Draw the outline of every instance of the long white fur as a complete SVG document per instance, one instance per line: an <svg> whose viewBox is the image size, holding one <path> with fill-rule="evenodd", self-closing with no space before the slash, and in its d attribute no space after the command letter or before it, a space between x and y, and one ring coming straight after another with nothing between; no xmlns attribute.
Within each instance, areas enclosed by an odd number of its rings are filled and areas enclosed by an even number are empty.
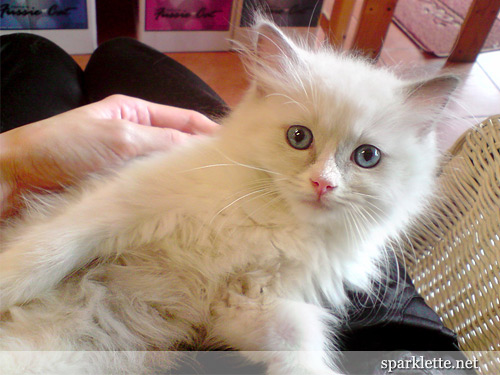
<svg viewBox="0 0 500 375"><path fill-rule="evenodd" d="M223 345L247 352L248 359L266 364L269 374L336 374L329 342L346 305L345 285L369 292L373 281L380 277L387 242L399 234L423 208L432 191L438 155L431 123L443 100L425 104L419 93L434 82L407 83L365 61L327 50L314 51L298 45L267 21L260 21L256 28L259 33L256 52L246 52L247 67L255 81L241 104L225 120L218 136L195 140L173 152L159 153L138 160L104 178L96 178L76 190L37 206L12 228L4 229L0 259L0 350L51 350L54 357L33 356L23 362L15 352L2 352L0 366L8 372L44 372L79 373L152 371L153 367L140 351L173 350L189 346L203 350ZM382 150L382 162L373 169L361 169L350 159L354 149L361 144L373 144ZM309 204L315 195L310 179L315 172L328 175L337 186L322 208ZM314 145L303 152L289 146L285 137L287 127L297 124L309 127L314 132ZM112 360L112 353L83 361L77 353L59 358L60 351L132 351L124 359ZM160 364L166 368L173 366L174 352ZM454 83L442 85L447 93Z"/></svg>

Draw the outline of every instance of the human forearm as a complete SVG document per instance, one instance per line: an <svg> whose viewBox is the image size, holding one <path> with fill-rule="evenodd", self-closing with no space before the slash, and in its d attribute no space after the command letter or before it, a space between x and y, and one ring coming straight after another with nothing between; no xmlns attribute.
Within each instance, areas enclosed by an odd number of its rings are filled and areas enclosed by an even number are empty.
<svg viewBox="0 0 500 375"><path fill-rule="evenodd" d="M26 152L29 148L30 136L34 131L33 127L27 125L19 128L14 129L4 133L0 134L0 217L3 219L11 215L15 211L21 197L21 193L23 189L28 183L23 176L25 174L20 172L19 166L25 164L28 158Z"/></svg>
<svg viewBox="0 0 500 375"><path fill-rule="evenodd" d="M17 210L23 191L54 190L74 183L90 174L111 168L115 168L133 158L160 150L167 150L183 142L194 135L209 134L216 132L219 126L197 112L147 102L143 100L117 95L89 105L34 123L22 126L4 133L0 134L0 173L1 213L4 218Z"/></svg>

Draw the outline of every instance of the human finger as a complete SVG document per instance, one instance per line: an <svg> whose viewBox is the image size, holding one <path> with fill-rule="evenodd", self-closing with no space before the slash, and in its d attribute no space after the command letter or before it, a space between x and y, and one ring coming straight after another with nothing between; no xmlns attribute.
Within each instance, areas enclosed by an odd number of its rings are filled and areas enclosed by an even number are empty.
<svg viewBox="0 0 500 375"><path fill-rule="evenodd" d="M159 127L167 127L178 130L182 132L193 134L213 134L221 127L219 125L202 114L196 111L153 103L147 102L147 106L150 117L151 125Z"/></svg>
<svg viewBox="0 0 500 375"><path fill-rule="evenodd" d="M143 125L153 126L176 129L183 132L194 134L213 134L220 126L200 113L195 111L151 102L136 98L123 95L112 95L98 102L88 105L86 110L91 112L96 118L119 119L128 121Z"/></svg>
<svg viewBox="0 0 500 375"><path fill-rule="evenodd" d="M135 156L143 155L154 151L167 150L185 142L196 135L172 128L140 125L132 122L128 122L127 126L129 134L128 141L132 143L130 146L134 149Z"/></svg>

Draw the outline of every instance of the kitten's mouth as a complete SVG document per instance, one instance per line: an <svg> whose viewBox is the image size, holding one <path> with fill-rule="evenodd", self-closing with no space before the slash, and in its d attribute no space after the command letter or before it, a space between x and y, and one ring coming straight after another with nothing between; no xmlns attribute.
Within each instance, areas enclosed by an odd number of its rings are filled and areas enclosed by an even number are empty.
<svg viewBox="0 0 500 375"><path fill-rule="evenodd" d="M317 210L331 210L331 204L329 204L326 200L322 199L302 199L302 203Z"/></svg>

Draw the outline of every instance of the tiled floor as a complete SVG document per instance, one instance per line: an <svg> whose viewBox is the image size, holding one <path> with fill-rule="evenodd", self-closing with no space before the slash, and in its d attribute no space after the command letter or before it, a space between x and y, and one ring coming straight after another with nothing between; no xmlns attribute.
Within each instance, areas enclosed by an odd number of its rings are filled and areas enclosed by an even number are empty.
<svg viewBox="0 0 500 375"><path fill-rule="evenodd" d="M440 142L443 149L448 148L464 130L489 116L500 113L500 51L481 53L475 63L467 63L453 64L445 67L446 59L434 57L424 53L396 26L392 24L389 30L380 59L380 63L394 67L404 76L412 76L422 74L436 74L440 72L450 71L462 77L462 82L456 92L453 100L448 104L448 110L455 119L440 125Z"/></svg>
<svg viewBox="0 0 500 375"><path fill-rule="evenodd" d="M422 52L407 38L405 34L392 24L389 30L378 64L394 67L403 76L431 75L443 71L450 71L462 77L462 83L457 91L455 99L448 107L456 119L440 126L440 142L443 149L447 149L465 129L491 115L500 114L500 51L482 53L475 63L459 64L444 67L445 59L433 57ZM231 52L211 52L209 53L172 53L168 55L186 66L197 74L209 84L230 106L234 106L240 99L247 85L245 72L237 55ZM73 56L83 68L89 59L89 55Z"/></svg>

